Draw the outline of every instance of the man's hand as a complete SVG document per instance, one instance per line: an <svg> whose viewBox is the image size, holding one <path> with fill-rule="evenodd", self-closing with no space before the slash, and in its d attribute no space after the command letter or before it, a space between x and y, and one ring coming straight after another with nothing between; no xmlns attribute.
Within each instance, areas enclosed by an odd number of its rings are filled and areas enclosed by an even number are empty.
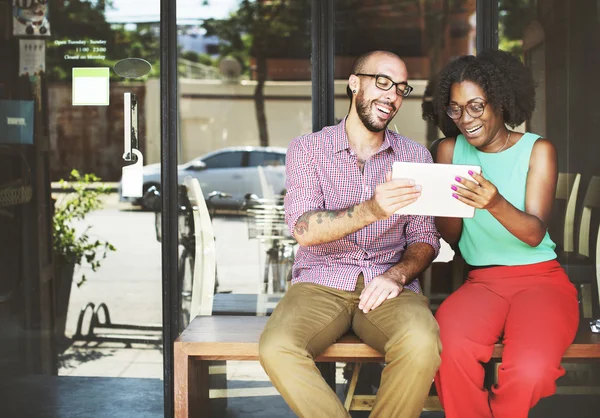
<svg viewBox="0 0 600 418"><path fill-rule="evenodd" d="M370 212L379 220L387 219L398 210L416 201L421 194L421 185L416 185L413 179L392 179L392 172L386 172L386 182L379 184L376 188L373 197L367 202Z"/></svg>
<svg viewBox="0 0 600 418"><path fill-rule="evenodd" d="M397 297L403 290L403 285L396 280L387 276L386 273L374 278L363 290L359 298L359 307L365 314L381 305L385 300ZM403 279L407 278L403 275L402 275Z"/></svg>

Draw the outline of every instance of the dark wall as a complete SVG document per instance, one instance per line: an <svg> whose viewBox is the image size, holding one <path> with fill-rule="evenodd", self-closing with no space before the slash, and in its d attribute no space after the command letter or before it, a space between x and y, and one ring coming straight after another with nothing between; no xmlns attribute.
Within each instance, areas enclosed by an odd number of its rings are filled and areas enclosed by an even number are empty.
<svg viewBox="0 0 600 418"><path fill-rule="evenodd" d="M597 74L600 63L600 28L598 2L594 0L562 1L547 1L539 1L538 15L545 32L546 64L547 130L548 137L555 143L559 151L559 170L567 172L581 172L585 183L591 176L600 174L598 159L600 155L600 142L597 137L600 130L600 79Z"/></svg>

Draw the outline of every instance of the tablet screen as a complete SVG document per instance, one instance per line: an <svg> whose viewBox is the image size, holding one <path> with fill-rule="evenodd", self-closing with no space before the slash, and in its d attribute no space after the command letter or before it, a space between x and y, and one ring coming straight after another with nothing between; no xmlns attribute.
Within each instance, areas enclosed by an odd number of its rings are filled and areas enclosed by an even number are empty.
<svg viewBox="0 0 600 418"><path fill-rule="evenodd" d="M392 178L409 178L414 180L416 185L422 185L421 195L417 201L397 211L398 214L417 215L426 215L444 217L472 218L476 209L467 205L452 196L454 192L450 186L458 184L454 177L459 176L470 179L469 170L481 174L481 167L472 165L438 164L403 162L395 162L393 165Z"/></svg>

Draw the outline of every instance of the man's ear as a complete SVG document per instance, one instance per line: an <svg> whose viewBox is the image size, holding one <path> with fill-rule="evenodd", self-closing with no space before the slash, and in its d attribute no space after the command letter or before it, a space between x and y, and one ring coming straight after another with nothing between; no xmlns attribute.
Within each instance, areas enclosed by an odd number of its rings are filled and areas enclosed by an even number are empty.
<svg viewBox="0 0 600 418"><path fill-rule="evenodd" d="M360 86L360 78L353 74L349 76L348 84L353 93L357 92Z"/></svg>

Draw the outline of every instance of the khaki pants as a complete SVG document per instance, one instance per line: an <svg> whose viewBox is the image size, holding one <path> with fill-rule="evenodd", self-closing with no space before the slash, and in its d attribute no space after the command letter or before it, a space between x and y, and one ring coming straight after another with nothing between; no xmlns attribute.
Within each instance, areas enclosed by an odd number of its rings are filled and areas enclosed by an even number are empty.
<svg viewBox="0 0 600 418"><path fill-rule="evenodd" d="M424 402L440 363L441 344L439 338L439 328L429 308L427 298L406 289L396 298L387 300L380 306L366 315L358 309L359 296L364 286L362 274L353 293L310 283L298 283L292 286L273 312L261 336L259 346L261 364L275 387L298 416L309 418L333 418L350 416L339 399L322 377L313 360L351 328L366 343L385 354L386 365L371 417L388 418L411 418L420 416Z"/></svg>

